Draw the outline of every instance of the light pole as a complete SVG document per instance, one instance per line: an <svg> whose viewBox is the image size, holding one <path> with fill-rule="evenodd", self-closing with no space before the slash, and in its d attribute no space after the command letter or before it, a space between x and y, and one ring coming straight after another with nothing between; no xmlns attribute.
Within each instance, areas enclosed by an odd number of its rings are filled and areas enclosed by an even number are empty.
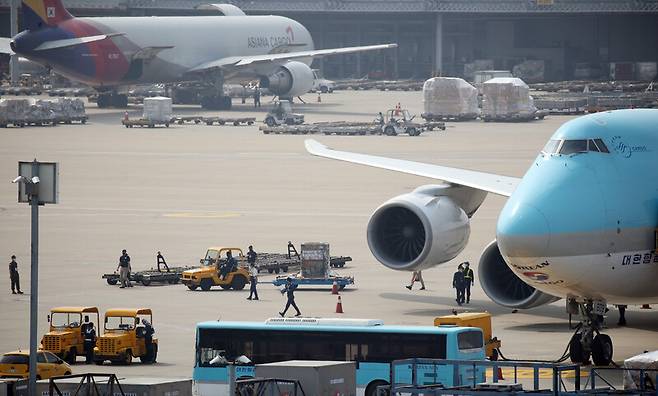
<svg viewBox="0 0 658 396"><path fill-rule="evenodd" d="M28 202L31 206L31 274L30 297L30 337L29 370L29 384L28 388L30 396L36 396L37 355L38 303L38 263L39 229L38 213L39 206L48 203L57 203L58 195L57 191L58 167L56 163L41 163L36 160L29 162L19 162L19 176L11 182L19 184L18 202ZM44 181L41 180L42 166L44 171Z"/></svg>

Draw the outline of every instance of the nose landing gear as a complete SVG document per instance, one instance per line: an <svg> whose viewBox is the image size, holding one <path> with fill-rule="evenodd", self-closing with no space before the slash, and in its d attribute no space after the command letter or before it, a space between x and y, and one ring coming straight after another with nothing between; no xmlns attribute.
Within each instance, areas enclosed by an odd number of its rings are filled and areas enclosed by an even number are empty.
<svg viewBox="0 0 658 396"><path fill-rule="evenodd" d="M612 362L613 354L613 347L611 338L608 335L600 333L603 324L604 316L607 310L607 306L605 301L588 301L584 303L580 303L572 299L567 301L567 309L569 313L581 315L581 321L569 344L570 359L574 363L589 364L591 358L596 366L608 366Z"/></svg>

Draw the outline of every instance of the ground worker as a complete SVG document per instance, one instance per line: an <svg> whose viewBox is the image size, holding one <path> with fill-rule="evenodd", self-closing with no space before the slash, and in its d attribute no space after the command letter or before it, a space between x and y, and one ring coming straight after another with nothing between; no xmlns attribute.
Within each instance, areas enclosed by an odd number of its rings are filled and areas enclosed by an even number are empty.
<svg viewBox="0 0 658 396"><path fill-rule="evenodd" d="M250 284L250 294L247 300L259 300L257 290L257 284L258 270L256 266L257 253L253 250L253 246L249 245L247 255L247 260L249 264Z"/></svg>
<svg viewBox="0 0 658 396"><path fill-rule="evenodd" d="M125 249L123 249L119 260L119 264L117 268L119 272L120 276L120 284L121 284L120 288L131 287L129 278L131 269L130 262L130 257Z"/></svg>
<svg viewBox="0 0 658 396"><path fill-rule="evenodd" d="M146 319L142 319L142 323L144 326L144 338L146 354L148 360L155 363L154 355L153 340L153 336L155 331L153 327Z"/></svg>
<svg viewBox="0 0 658 396"><path fill-rule="evenodd" d="M85 324L83 328L84 345L85 359L87 364L91 364L93 361L93 353L95 345L96 339L96 333L93 322L90 322L88 316L85 316Z"/></svg>
<svg viewBox="0 0 658 396"><path fill-rule="evenodd" d="M164 266L167 272L170 272L168 265L166 263L165 259L159 250L156 257L158 271L161 272L161 265Z"/></svg>
<svg viewBox="0 0 658 396"><path fill-rule="evenodd" d="M292 282L292 278L288 276L284 289L280 292L283 294L287 294L287 301L283 312L279 312L280 316L284 317L286 313L291 305L297 312L295 316L301 316L301 313L295 302L294 297L294 292L298 285Z"/></svg>
<svg viewBox="0 0 658 396"><path fill-rule="evenodd" d="M421 283L421 287L420 290L425 290L425 286L424 281L422 277L422 271L418 270L419 271L413 271L413 272L410 285L405 286L407 289L412 290L412 288L413 284L417 281Z"/></svg>
<svg viewBox="0 0 658 396"><path fill-rule="evenodd" d="M619 317L618 326L626 326L627 324L625 317L625 313L627 306L625 305L619 305L617 306L619 313Z"/></svg>
<svg viewBox="0 0 658 396"><path fill-rule="evenodd" d="M12 254L11 258L11 262L9 264L9 269L10 279L12 294L24 294L20 289L20 279L18 269L18 265L16 261L16 256Z"/></svg>
<svg viewBox="0 0 658 396"><path fill-rule="evenodd" d="M260 108L261 106L261 99L260 101L261 96L261 92L259 86L256 86L255 90L254 91L254 107Z"/></svg>
<svg viewBox="0 0 658 396"><path fill-rule="evenodd" d="M397 116L399 116L401 113L401 105L399 101L395 108L394 114Z"/></svg>
<svg viewBox="0 0 658 396"><path fill-rule="evenodd" d="M465 281L464 277L463 268L460 263L457 270L453 276L453 281L452 285L456 290L456 298L457 304L461 306L464 301L464 285Z"/></svg>
<svg viewBox="0 0 658 396"><path fill-rule="evenodd" d="M287 245L288 251L288 258L291 259L292 257L292 252L298 259L299 257L299 255L295 247L290 240L289 242L288 240L288 247Z"/></svg>
<svg viewBox="0 0 658 396"><path fill-rule="evenodd" d="M474 285L474 274L472 269L470 269L470 263L467 261L463 263L464 282L465 292L465 301L468 305L470 302L471 291L470 290L472 285Z"/></svg>
<svg viewBox="0 0 658 396"><path fill-rule="evenodd" d="M378 125L383 126L385 122L384 115L383 116L382 112L379 112L375 119L375 123L380 124Z"/></svg>
<svg viewBox="0 0 658 396"><path fill-rule="evenodd" d="M220 279L224 280L229 273L234 271L237 267L237 262L235 258L234 259L230 250L229 249L226 253L226 260L224 264L220 266Z"/></svg>

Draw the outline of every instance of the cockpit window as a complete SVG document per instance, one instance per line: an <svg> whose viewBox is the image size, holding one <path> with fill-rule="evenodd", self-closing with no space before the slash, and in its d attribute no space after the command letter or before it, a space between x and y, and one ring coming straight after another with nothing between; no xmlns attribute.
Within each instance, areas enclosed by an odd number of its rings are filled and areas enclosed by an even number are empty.
<svg viewBox="0 0 658 396"><path fill-rule="evenodd" d="M583 139L584 140L565 140L561 146L559 153L565 155L584 152L588 151L588 141Z"/></svg>
<svg viewBox="0 0 658 396"><path fill-rule="evenodd" d="M546 144L542 151L547 154L553 154L557 153L559 146L561 142L560 140L552 139Z"/></svg>
<svg viewBox="0 0 658 396"><path fill-rule="evenodd" d="M600 152L600 151L598 147L594 141L595 140L589 139L588 142L588 151L596 152Z"/></svg>
<svg viewBox="0 0 658 396"><path fill-rule="evenodd" d="M602 139L594 139L595 142L598 147L600 152L605 153L609 153L609 151Z"/></svg>

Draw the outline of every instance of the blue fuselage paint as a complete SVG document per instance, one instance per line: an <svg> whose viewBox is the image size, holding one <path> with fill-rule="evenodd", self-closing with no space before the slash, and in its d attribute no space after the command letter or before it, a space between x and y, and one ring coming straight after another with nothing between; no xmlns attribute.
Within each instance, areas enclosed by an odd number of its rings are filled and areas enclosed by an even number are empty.
<svg viewBox="0 0 658 396"><path fill-rule="evenodd" d="M560 297L569 296L606 300L612 304L658 303L658 288L654 287L658 276L658 255L654 254L656 246L655 233L658 223L658 109L634 109L599 113L578 118L566 123L556 131L551 139L562 140L602 139L610 152L585 152L570 154L553 154L543 153L538 156L504 207L497 222L497 238L501 253L512 270L523 280L539 290Z"/></svg>

